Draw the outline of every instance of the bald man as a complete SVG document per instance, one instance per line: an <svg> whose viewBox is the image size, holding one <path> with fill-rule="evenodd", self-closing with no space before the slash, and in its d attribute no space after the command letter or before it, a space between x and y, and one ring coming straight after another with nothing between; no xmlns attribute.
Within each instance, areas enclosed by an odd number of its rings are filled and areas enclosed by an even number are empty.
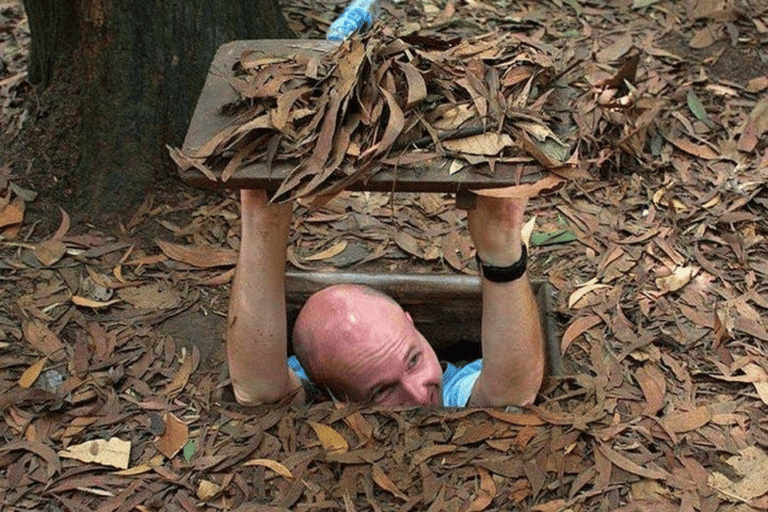
<svg viewBox="0 0 768 512"><path fill-rule="evenodd" d="M526 201L479 197L475 208L468 212L468 228L476 248L482 276L482 314L481 341L483 358L459 369L450 364L444 372L432 347L416 328L410 316L393 299L373 289L357 285L335 285L314 294L302 308L293 331L294 357L287 358L288 339L285 298L286 247L292 211L291 204L270 204L264 191L242 190L241 195L242 236L239 257L231 295L227 339L227 359L235 397L243 406L276 402L293 393L303 394L308 383L336 400L380 405L463 406L524 406L533 403L543 380L545 356L538 309L526 271L527 252L520 239Z"/></svg>

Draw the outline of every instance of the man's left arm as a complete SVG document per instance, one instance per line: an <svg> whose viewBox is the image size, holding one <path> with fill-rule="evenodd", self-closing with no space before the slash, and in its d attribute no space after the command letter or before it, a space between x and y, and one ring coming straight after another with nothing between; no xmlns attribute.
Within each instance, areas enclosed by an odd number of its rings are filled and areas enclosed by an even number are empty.
<svg viewBox="0 0 768 512"><path fill-rule="evenodd" d="M530 405L535 399L543 379L545 363L544 340L537 303L526 271L519 278L506 282L494 282L485 276L481 276L482 298L482 331L481 335L483 360L482 371L476 382L469 402L469 406L485 406ZM521 232L527 200L515 200L479 196L474 209L468 211L468 225L480 259L486 265L503 268L509 267L519 261L523 253L522 248Z"/></svg>

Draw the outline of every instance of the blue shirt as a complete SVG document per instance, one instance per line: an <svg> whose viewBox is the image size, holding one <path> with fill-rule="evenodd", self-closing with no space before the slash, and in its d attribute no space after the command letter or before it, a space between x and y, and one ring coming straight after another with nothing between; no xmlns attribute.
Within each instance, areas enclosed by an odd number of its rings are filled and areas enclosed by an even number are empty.
<svg viewBox="0 0 768 512"><path fill-rule="evenodd" d="M482 359L479 359L460 368L448 362L447 367L443 374L442 381L442 398L443 406L448 407L465 407L469 400L474 385L482 369ZM296 374L301 380L310 381L306 373L295 356L290 356L287 361L288 365Z"/></svg>

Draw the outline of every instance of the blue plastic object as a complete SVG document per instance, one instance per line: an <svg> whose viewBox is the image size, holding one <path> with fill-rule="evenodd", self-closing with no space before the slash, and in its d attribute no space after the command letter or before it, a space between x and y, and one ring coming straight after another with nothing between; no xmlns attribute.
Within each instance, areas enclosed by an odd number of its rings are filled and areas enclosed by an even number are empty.
<svg viewBox="0 0 768 512"><path fill-rule="evenodd" d="M362 27L369 28L372 24L374 18L378 11L378 0L354 0L336 20L330 26L326 36L327 40L343 41L354 32Z"/></svg>

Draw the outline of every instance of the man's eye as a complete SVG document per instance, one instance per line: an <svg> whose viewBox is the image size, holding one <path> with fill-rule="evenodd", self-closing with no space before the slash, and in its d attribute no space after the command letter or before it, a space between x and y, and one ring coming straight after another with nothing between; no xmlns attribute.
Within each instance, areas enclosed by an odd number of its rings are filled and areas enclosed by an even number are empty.
<svg viewBox="0 0 768 512"><path fill-rule="evenodd" d="M371 401L377 402L383 399L388 393L392 386L382 386L374 389L371 395Z"/></svg>
<svg viewBox="0 0 768 512"><path fill-rule="evenodd" d="M414 368L420 361L421 353L414 355L410 360L408 364L408 369Z"/></svg>

